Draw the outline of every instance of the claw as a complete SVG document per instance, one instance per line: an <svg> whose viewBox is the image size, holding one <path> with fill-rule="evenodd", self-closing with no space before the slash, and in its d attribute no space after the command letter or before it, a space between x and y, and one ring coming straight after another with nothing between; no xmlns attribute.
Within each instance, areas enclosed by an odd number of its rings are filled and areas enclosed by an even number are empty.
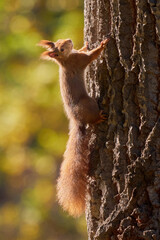
<svg viewBox="0 0 160 240"><path fill-rule="evenodd" d="M89 47L89 44L87 40L85 43L86 50L87 49L88 51Z"/></svg>
<svg viewBox="0 0 160 240"><path fill-rule="evenodd" d="M98 121L95 123L100 123L106 121L107 120L107 116L106 115L103 111L104 110L100 110L99 117L100 117Z"/></svg>
<svg viewBox="0 0 160 240"><path fill-rule="evenodd" d="M110 38L108 38L106 39L101 42L101 46L104 47L105 47L108 42L109 42Z"/></svg>

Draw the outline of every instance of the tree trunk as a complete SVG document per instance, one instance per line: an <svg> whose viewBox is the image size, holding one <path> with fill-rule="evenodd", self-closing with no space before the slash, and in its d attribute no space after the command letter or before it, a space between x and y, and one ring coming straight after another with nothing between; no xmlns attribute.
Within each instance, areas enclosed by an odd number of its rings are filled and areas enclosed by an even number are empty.
<svg viewBox="0 0 160 240"><path fill-rule="evenodd" d="M159 51L160 47L159 43L160 31L160 2L153 0L85 0L85 38L89 43L90 48L96 47L111 31L111 39L103 55L89 67L86 76L87 84L90 95L95 97L98 101L100 106L107 114L107 121L98 125L94 128L90 127L91 134L90 147L91 151L90 160L90 173L88 190L86 215L88 228L88 239L95 240L160 240L160 116L160 96L159 92L160 88L160 66Z"/></svg>

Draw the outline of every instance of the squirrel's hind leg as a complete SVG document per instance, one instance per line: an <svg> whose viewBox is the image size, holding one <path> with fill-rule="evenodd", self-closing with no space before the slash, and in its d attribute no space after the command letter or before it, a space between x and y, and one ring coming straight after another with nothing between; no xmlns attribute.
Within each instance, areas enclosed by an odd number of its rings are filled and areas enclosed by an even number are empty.
<svg viewBox="0 0 160 240"><path fill-rule="evenodd" d="M79 121L84 124L90 123L93 124L100 120L101 119L100 114L100 110L96 101L96 100L88 96L85 96L80 100L78 104L78 108L75 108L74 111L74 117Z"/></svg>
<svg viewBox="0 0 160 240"><path fill-rule="evenodd" d="M99 115L99 120L95 123L97 124L103 122L107 120L107 115L102 111L104 110L100 110Z"/></svg>

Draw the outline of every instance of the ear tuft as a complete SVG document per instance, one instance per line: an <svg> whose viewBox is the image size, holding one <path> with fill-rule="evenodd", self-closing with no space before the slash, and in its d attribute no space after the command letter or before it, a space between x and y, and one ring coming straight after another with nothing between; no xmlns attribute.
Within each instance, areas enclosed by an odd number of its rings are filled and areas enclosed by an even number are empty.
<svg viewBox="0 0 160 240"><path fill-rule="evenodd" d="M54 42L53 42L46 40L42 40L36 45L43 47L47 49L49 48L53 50L55 47L55 46Z"/></svg>
<svg viewBox="0 0 160 240"><path fill-rule="evenodd" d="M49 60L51 60L51 58L49 54L50 54L50 51L46 51L42 53L40 57L40 59Z"/></svg>

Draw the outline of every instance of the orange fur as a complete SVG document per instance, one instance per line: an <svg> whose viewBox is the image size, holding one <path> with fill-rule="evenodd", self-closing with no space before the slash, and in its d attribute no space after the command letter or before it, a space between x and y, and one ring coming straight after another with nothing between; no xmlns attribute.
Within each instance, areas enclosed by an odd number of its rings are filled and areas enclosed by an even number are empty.
<svg viewBox="0 0 160 240"><path fill-rule="evenodd" d="M64 156L64 159L61 166L60 175L57 183L58 199L64 210L68 211L71 216L79 216L85 211L85 202L88 168L88 157L89 153L88 146L88 137L85 130L85 125L88 123L96 123L102 120L105 120L104 116L100 110L96 101L88 95L85 87L84 78L84 71L88 64L98 57L110 39L103 40L100 45L91 51L88 51L88 43L79 50L74 50L72 41L69 39L63 40L59 39L55 44L47 40L43 40L38 44L48 50L40 56L44 59L56 61L60 68L60 88L65 110L70 121L70 129L69 138Z"/></svg>
<svg viewBox="0 0 160 240"><path fill-rule="evenodd" d="M86 147L88 143L88 140L86 136L78 127L74 122L74 126L71 127L69 141L68 141L66 150L64 154L64 159L61 166L60 176L58 180L57 185L59 203L63 206L64 210L68 211L71 216L77 217L81 215L84 211L85 207L85 197L87 180L86 178L88 171L88 163L87 161L88 151Z"/></svg>

